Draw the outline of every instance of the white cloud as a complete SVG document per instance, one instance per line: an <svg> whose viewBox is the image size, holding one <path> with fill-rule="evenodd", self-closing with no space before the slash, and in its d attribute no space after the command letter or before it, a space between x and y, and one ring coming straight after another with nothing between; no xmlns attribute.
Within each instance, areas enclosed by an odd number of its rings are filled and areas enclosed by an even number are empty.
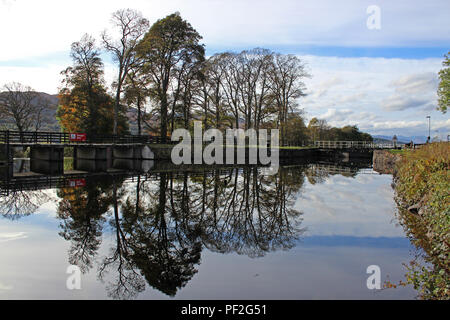
<svg viewBox="0 0 450 320"><path fill-rule="evenodd" d="M423 121L384 121L380 122L376 122L372 123L372 128L376 128L397 129L418 127L422 125L423 125Z"/></svg>
<svg viewBox="0 0 450 320"><path fill-rule="evenodd" d="M373 134L402 135L428 135L428 124L426 120L426 115L432 115L432 130L439 130L442 139L446 139L446 135L450 129L450 125L447 121L448 114L444 115L434 109L437 103L436 90L436 80L438 71L442 68L442 59L436 58L423 59L377 58L322 57L309 55L300 57L307 62L312 72L313 78L304 80L310 94L320 90L327 93L322 95L311 94L301 100L300 105L306 110L308 118L317 117L324 119L333 126L356 125L361 129ZM326 86L327 83L333 84L336 78L343 79L343 84Z"/></svg>
<svg viewBox="0 0 450 320"><path fill-rule="evenodd" d="M412 108L417 108L425 104L430 100L423 98L415 98L398 94L393 94L395 95L390 96L382 101L382 108L388 111L400 111Z"/></svg>
<svg viewBox="0 0 450 320"><path fill-rule="evenodd" d="M50 66L34 67L18 67L0 66L0 87L7 83L14 82L18 82L30 86L37 91L45 92L51 94L56 94L60 85L61 78L60 73L68 65L48 65Z"/></svg>
<svg viewBox="0 0 450 320"><path fill-rule="evenodd" d="M428 93L431 91L435 92L437 89L439 81L438 78L438 74L433 72L424 72L426 73L412 74L407 75L399 78L391 82L397 92L402 93L416 94L417 93Z"/></svg>
<svg viewBox="0 0 450 320"><path fill-rule="evenodd" d="M367 128L372 128L376 129L380 128L389 129L404 129L406 128L411 129L415 129L420 128L424 126L425 121L418 120L414 121L405 121L400 120L396 121L380 121L369 124ZM450 128L450 119L445 120L439 120L433 122L433 130L441 130L448 131Z"/></svg>
<svg viewBox="0 0 450 320"><path fill-rule="evenodd" d="M17 232L13 233L0 233L0 243L5 242L21 239L27 238L27 236L25 232Z"/></svg>
<svg viewBox="0 0 450 320"><path fill-rule="evenodd" d="M384 237L396 237L402 235L402 229L390 223L395 206L392 195L393 191L390 185L388 176L380 176L360 174L353 178L337 175L328 176L326 183L312 185L306 183L298 200L295 205L304 213L303 226L307 228L307 235L334 235ZM361 193L361 185L369 188L369 192ZM346 183L345 192L341 191L340 183ZM380 204L374 208L373 203Z"/></svg>
<svg viewBox="0 0 450 320"><path fill-rule="evenodd" d="M328 109L327 112L319 117L321 119L337 121L344 121L348 119L349 115L353 114L353 111L348 109L337 110L335 109Z"/></svg>
<svg viewBox="0 0 450 320"><path fill-rule="evenodd" d="M365 92L357 92L359 93L355 93L357 94L342 97L339 101L339 103L345 103L361 101L363 99L367 96L367 93Z"/></svg>
<svg viewBox="0 0 450 320"><path fill-rule="evenodd" d="M367 112L363 111L358 113L353 117L355 120L366 121L371 121L376 120L379 116L371 112Z"/></svg>
<svg viewBox="0 0 450 320"><path fill-rule="evenodd" d="M152 0L130 0L125 3L119 0L97 1L85 0L71 1L46 0L36 1L30 0L4 1L0 15L0 27L3 44L8 43L8 50L0 50L0 61L43 55L57 51L67 50L72 42L78 40L85 31L97 36L102 30L109 27L109 20L112 12L123 7L138 9L152 22L178 10L204 37L204 41L209 47L264 46L296 45L355 46L359 47L437 45L448 42L448 14L450 3L445 0L429 2L385 1L378 2L381 9L382 29L377 31L369 30L366 25L367 15L366 10L371 2L356 0L349 0L344 3L338 1L312 0L299 1L295 0L281 0L274 2L270 0L247 1L235 0Z"/></svg>
<svg viewBox="0 0 450 320"><path fill-rule="evenodd" d="M337 76L333 76L333 77L324 81L323 81L316 86L311 94L314 98L319 98L327 94L328 90L332 87L341 85L345 83L343 79L342 79Z"/></svg>
<svg viewBox="0 0 450 320"><path fill-rule="evenodd" d="M438 76L437 72L427 72L423 73L408 74L394 80L389 84L396 90L393 94L382 101L382 107L388 111L400 111L412 108L421 108L425 110L431 110L436 107L433 103L436 99L436 92L438 85Z"/></svg>

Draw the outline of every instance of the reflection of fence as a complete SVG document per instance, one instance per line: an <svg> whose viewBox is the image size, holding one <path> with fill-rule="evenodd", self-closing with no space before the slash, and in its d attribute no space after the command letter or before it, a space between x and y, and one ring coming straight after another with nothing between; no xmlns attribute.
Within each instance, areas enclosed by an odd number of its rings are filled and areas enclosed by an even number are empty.
<svg viewBox="0 0 450 320"><path fill-rule="evenodd" d="M156 172L153 174L146 174L130 171L121 171L117 172L82 173L73 173L57 176L45 176L41 175L33 176L15 177L9 180L0 181L0 196L7 196L15 192L44 190L49 189L85 187L89 185L89 179L105 179L109 178L119 180L122 182L137 182L139 178L141 182L150 180L155 181L159 181L159 175L163 173L169 174L173 177L180 178L187 174L191 175L202 174L202 172L190 172L186 171L174 172ZM225 169L219 173L228 173L230 169Z"/></svg>
<svg viewBox="0 0 450 320"><path fill-rule="evenodd" d="M24 191L31 191L47 189L66 188L80 187L85 186L86 183L79 183L86 179L98 177L119 177L123 179L132 181L140 175L132 172L119 172L117 173L86 173L74 174L59 176L40 176L20 177L5 181L0 184L0 195L8 195L9 192ZM149 176L142 175L143 179L147 179Z"/></svg>
<svg viewBox="0 0 450 320"><path fill-rule="evenodd" d="M346 166L342 166L330 164L313 164L309 166L312 170L314 172L321 174L339 174L343 175L370 174L378 175L380 174L372 170L374 169L368 168L362 168Z"/></svg>
<svg viewBox="0 0 450 320"><path fill-rule="evenodd" d="M394 144L378 144L373 142L367 141L315 141L314 143L315 147L329 149L390 149L395 148Z"/></svg>
<svg viewBox="0 0 450 320"><path fill-rule="evenodd" d="M346 167L333 165L319 164L314 164L310 165L310 167L313 171L318 173L335 174L355 174L358 172L358 168Z"/></svg>
<svg viewBox="0 0 450 320"><path fill-rule="evenodd" d="M153 144L162 143L162 138L158 136L142 135L98 135L86 136L86 141L76 141L72 139L69 133L57 132L29 132L7 131L0 131L0 143L14 144L18 145L37 144L94 144ZM169 138L167 143L171 143Z"/></svg>
<svg viewBox="0 0 450 320"><path fill-rule="evenodd" d="M150 180L155 181L159 181L159 174L166 173L174 177L181 178L183 175L188 174L188 171L172 172L157 172L144 174L134 171L116 171L118 172L76 173L72 173L56 176L45 176L43 175L15 177L9 180L0 181L0 196L6 196L14 192L27 191L33 191L49 189L88 187L90 179L114 179L121 182L136 182L139 178L141 182ZM197 174L194 172L189 172L190 175Z"/></svg>

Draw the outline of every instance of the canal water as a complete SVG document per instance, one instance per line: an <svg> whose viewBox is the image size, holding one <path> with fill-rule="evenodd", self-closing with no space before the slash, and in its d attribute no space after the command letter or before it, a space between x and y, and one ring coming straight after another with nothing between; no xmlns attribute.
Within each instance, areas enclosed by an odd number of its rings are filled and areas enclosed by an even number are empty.
<svg viewBox="0 0 450 320"><path fill-rule="evenodd" d="M254 167L202 169L191 172L170 171L140 175L91 176L64 187L31 191L12 191L0 197L0 299L414 299L417 294L411 286L371 291L367 286L367 267L377 265L381 273L381 284L388 280L394 283L404 280L405 264L414 258L415 251L395 217L396 210L391 176L378 174L371 169L369 164L343 164L308 163L282 166L276 175L265 175L260 168ZM68 290L75 274L69 265L76 265L80 271L80 289Z"/></svg>

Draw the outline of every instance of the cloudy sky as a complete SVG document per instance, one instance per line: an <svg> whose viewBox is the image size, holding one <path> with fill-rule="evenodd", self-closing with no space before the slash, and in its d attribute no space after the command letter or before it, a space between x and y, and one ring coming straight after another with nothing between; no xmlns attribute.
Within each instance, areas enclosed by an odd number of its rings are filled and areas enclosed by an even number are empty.
<svg viewBox="0 0 450 320"><path fill-rule="evenodd" d="M202 35L208 55L227 50L237 50L263 47L285 53L297 54L307 63L311 78L306 80L309 95L300 102L309 117L318 116L336 126L356 123L362 130L375 134L428 136L427 115L431 115L432 136L438 135L444 140L450 132L450 118L436 111L438 76L444 54L450 50L450 4L449 0L409 1L350 0L346 1L304 0L160 0L96 1L90 0L64 1L0 0L0 31L2 42L0 53L0 86L10 81L18 81L31 86L36 90L56 94L61 78L59 72L71 63L69 56L70 44L87 32L98 38L102 30L108 27L112 11L127 7L139 10L152 22L178 10ZM367 25L373 14L367 7L377 5L380 11L380 29L369 29ZM113 80L114 67L105 53L107 81Z"/></svg>

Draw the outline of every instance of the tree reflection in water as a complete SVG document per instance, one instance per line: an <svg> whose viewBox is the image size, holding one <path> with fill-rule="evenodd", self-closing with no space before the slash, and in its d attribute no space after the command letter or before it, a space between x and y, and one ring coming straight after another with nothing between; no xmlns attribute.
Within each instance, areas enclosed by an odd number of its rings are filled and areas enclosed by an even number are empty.
<svg viewBox="0 0 450 320"><path fill-rule="evenodd" d="M66 240L71 241L71 246L69 250L69 263L75 265L79 266L82 272L86 272L92 267L92 263L101 244L103 227L106 220L106 216L113 201L112 178L108 179L100 179L92 177L87 180L86 186L82 188L63 188L59 189L57 194L60 199L57 210L57 217L61 220L60 225L61 231L59 234Z"/></svg>
<svg viewBox="0 0 450 320"><path fill-rule="evenodd" d="M24 190L15 190L3 196L0 196L0 214L1 216L10 220L17 220L23 217L28 216L34 213L45 203L51 201L51 197L45 191L39 190L32 191Z"/></svg>
<svg viewBox="0 0 450 320"><path fill-rule="evenodd" d="M234 253L260 258L270 251L291 249L305 230L301 228L302 213L293 207L306 177L317 182L324 180L324 173L320 175L307 166L280 168L276 175L263 176L256 167L207 169L200 173L160 173L154 176L136 177L134 183L124 183L124 179L113 179L98 181L88 181L87 186L72 190L61 189L58 195L62 198L58 208L58 216L61 220L62 236L73 243L69 251L69 262L78 265L84 273L89 270L101 244L103 226L106 221L112 228L115 240L106 257L101 258L98 269L99 280L107 281L107 292L110 297L118 299L134 298L145 289L146 284L170 296L175 296L178 290L184 287L196 273L203 247L219 253Z"/></svg>

